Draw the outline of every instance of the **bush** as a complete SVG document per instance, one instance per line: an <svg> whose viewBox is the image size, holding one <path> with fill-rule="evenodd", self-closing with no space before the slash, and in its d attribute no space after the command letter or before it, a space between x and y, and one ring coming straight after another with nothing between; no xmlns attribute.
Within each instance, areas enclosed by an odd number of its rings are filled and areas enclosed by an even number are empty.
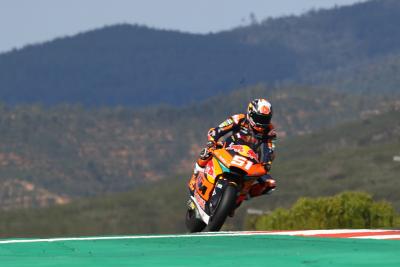
<svg viewBox="0 0 400 267"><path fill-rule="evenodd" d="M400 226L400 217L396 213L392 205L385 201L375 202L370 194L358 192L345 192L331 197L323 197L314 199L310 198L300 198L291 208L287 210L280 208L274 211L270 214L247 218L246 228L258 230L292 230L323 229L358 228L391 228Z"/></svg>

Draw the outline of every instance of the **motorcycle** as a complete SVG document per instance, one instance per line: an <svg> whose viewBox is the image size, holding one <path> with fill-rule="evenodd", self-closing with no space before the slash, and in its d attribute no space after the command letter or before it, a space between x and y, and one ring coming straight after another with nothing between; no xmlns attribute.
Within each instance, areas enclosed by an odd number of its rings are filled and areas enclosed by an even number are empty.
<svg viewBox="0 0 400 267"><path fill-rule="evenodd" d="M204 170L199 172L191 178L188 184L190 194L187 209L185 222L188 232L202 232L207 226L207 231L219 231L223 225L228 215L232 214L240 200L245 198L254 182L260 177L267 174L266 168L259 160L257 155L249 145L243 144L235 144L231 143L228 147L226 144L218 144L217 148L212 151L212 157L208 162Z"/></svg>

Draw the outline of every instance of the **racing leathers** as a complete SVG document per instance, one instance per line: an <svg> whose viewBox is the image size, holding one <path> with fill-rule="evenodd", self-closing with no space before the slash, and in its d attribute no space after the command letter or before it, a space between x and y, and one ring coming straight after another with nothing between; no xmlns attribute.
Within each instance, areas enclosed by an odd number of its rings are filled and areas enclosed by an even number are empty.
<svg viewBox="0 0 400 267"><path fill-rule="evenodd" d="M229 146L231 144L240 144L247 145L255 151L258 155L259 160L264 164L265 168L269 171L275 157L274 148L274 142L276 139L276 134L274 126L270 124L264 133L257 133L250 126L245 114L237 114L229 118L223 122L217 127L210 129L208 133L208 140L207 147L201 151L199 159L197 160L194 172L195 174L199 171L202 171L212 157L212 151L220 140L224 140L225 146ZM237 205L240 205L243 200L262 195L272 191L276 186L275 180L268 174L259 178L252 186L247 196L244 196L239 199Z"/></svg>

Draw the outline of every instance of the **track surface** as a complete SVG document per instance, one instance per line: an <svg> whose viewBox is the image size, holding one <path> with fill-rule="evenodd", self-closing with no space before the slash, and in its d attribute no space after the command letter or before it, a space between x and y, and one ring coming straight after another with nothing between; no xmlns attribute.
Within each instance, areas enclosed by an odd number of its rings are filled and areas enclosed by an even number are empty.
<svg viewBox="0 0 400 267"><path fill-rule="evenodd" d="M20 267L53 266L83 266L87 267L116 266L231 266L325 266L400 266L400 240L380 240L400 236L400 231L393 231L343 230L336 231L307 231L285 232L231 232L211 234L189 235L135 236L77 238L0 240L0 267L16 266ZM349 238L337 238L339 234ZM320 236L336 238L330 238L314 237Z"/></svg>

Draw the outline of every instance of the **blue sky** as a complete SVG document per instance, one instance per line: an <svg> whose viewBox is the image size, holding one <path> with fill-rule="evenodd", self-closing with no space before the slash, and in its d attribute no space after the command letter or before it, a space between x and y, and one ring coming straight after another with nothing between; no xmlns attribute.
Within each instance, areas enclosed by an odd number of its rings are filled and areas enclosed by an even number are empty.
<svg viewBox="0 0 400 267"><path fill-rule="evenodd" d="M250 12L254 14L260 20L270 17L277 17L292 14L301 14L313 8L328 8L338 5L347 5L364 1L358 0L0 0L0 53L29 44L47 41L55 38L78 33L84 31L118 23L136 23L143 24L153 27L167 29L174 29L188 32L199 33L215 32L232 28L236 26L248 24Z"/></svg>

